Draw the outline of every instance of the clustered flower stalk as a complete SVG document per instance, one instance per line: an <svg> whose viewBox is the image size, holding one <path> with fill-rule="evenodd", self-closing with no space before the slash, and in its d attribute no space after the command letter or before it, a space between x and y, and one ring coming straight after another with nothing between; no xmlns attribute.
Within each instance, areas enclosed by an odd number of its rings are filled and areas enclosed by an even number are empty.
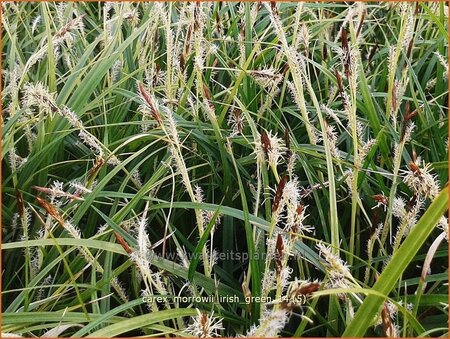
<svg viewBox="0 0 450 339"><path fill-rule="evenodd" d="M346 262L341 259L339 254L334 253L337 251L332 251L331 247L327 246L320 241L317 245L319 254L324 261L327 276L326 287L330 289L345 289L355 287L359 289L360 285L352 275ZM353 315L353 302L345 293L338 293L338 298L344 301L347 308L347 320L350 320ZM360 304L363 302L362 297L356 293L352 293L353 298ZM330 317L334 316L329 307Z"/></svg>
<svg viewBox="0 0 450 339"><path fill-rule="evenodd" d="M393 204L397 189L399 172L402 160L403 151L404 151L405 144L411 140L411 135L413 131L415 126L410 120L417 112L409 113L408 114L408 110L405 115L403 123L405 127L405 133L401 137L399 143L395 144L394 149L393 172L392 186L390 190L389 199L390 204L389 204L386 216L385 222L381 236L381 243L383 244L386 242L389 232L392 234L392 216Z"/></svg>
<svg viewBox="0 0 450 339"><path fill-rule="evenodd" d="M269 338L278 337L281 332L288 321L293 310L311 297L313 293L317 291L320 287L319 281L299 280L296 279L289 284L286 293L286 300L279 303L271 310L265 309L262 313L260 320L259 325L251 327L247 333L247 337L262 337ZM300 317L312 323L310 319L303 315Z"/></svg>
<svg viewBox="0 0 450 339"><path fill-rule="evenodd" d="M275 3L264 3L269 13L272 25L278 38L281 43L283 51L287 59L292 75L293 82L292 89L294 100L298 106L301 112L311 144L317 145L317 137L314 132L314 129L309 119L305 101L304 92L305 87L310 96L317 114L322 132L322 137L326 154L327 168L330 177L334 178L334 170L333 166L329 140L327 136L327 131L326 124L323 118L319 102L307 74L304 57L297 52L294 46L289 46L283 28ZM330 219L331 237L334 248L338 248L339 240L336 195L335 181L330 179ZM323 179L320 174L319 178Z"/></svg>
<svg viewBox="0 0 450 339"><path fill-rule="evenodd" d="M79 131L78 136L83 143L87 146L99 157L105 159L108 164L117 165L121 162L109 149L100 142L100 140L86 129L81 119L69 108L63 105L61 106L56 103L55 93L50 93L46 87L41 83L39 82L35 84L27 83L24 88L24 93L22 101L23 107L31 111L32 111L33 107L38 107L40 115L48 115L52 116L55 113L65 118L70 124L74 128ZM131 176L131 180L136 187L140 188L142 185L138 177L140 175L135 173ZM42 139L45 133L39 133Z"/></svg>
<svg viewBox="0 0 450 339"><path fill-rule="evenodd" d="M358 46L358 30L355 29L353 20L349 20L350 36L349 40L344 26L341 30L341 39L342 49L340 50L341 60L345 75L348 81L350 96L346 93L340 73L336 70L336 76L338 84L338 89L341 97L348 122L348 131L352 138L353 142L353 167L348 180L350 188L352 201L351 215L350 236L349 251L354 252L356 229L356 218L358 210L359 193L358 192L358 183L359 173L365 157L375 141L371 139L367 141L364 141L362 124L357 119L357 106L358 84L357 79L359 75L360 52ZM359 24L361 27L364 17L362 11L360 14L361 18ZM348 262L351 264L354 258L350 257Z"/></svg>
<svg viewBox="0 0 450 339"><path fill-rule="evenodd" d="M267 239L267 248L266 253L265 268L262 280L262 289L261 296L266 297L275 289L275 304L270 311L267 306L263 304L260 325L251 329L247 336L260 336L265 337L276 336L284 326L288 319L291 305L287 305L280 300L288 285L289 278L292 272L288 264L289 257L294 251L294 243L306 232L312 232L313 228L303 223L305 216L305 206L300 203L300 191L297 178L293 177L290 178L286 175L281 178L277 187L272 206L272 217ZM281 229L276 229L276 225L280 223L282 225ZM274 270L270 269L273 262ZM293 292L288 290L288 294Z"/></svg>
<svg viewBox="0 0 450 339"><path fill-rule="evenodd" d="M399 248L401 241L417 223L419 213L424 204L424 200L420 197L419 198L416 196L415 203L407 209L404 200L401 198L395 198L393 204L393 215L400 220L400 224L395 235L393 244L392 253L395 253L398 248Z"/></svg>
<svg viewBox="0 0 450 339"><path fill-rule="evenodd" d="M20 86L23 79L26 79L26 75L30 68L39 61L47 54L49 49L49 45L51 46L54 53L57 54L58 52L58 48L64 43L70 44L74 39L72 31L77 29L80 33L84 31L83 18L83 14L71 20L66 24L60 28L58 32L51 38L50 42L46 42L42 44L42 47L29 58L23 69L22 76L21 74L19 85Z"/></svg>
<svg viewBox="0 0 450 339"><path fill-rule="evenodd" d="M182 178L182 181L190 197L192 202L198 202L190 180L189 175L182 153L182 148L173 114L166 107L164 110L166 114L162 115L163 110L160 109L161 106L157 104L156 100L152 95L148 93L143 84L138 83L138 89L140 97L151 112L157 124L163 131L168 143L171 154L176 167ZM204 220L200 209L195 209L195 212L199 236L202 237L204 230ZM209 256L205 247L202 251L205 275L210 276L212 269L210 266Z"/></svg>
<svg viewBox="0 0 450 339"><path fill-rule="evenodd" d="M356 217L358 206L359 195L358 192L358 176L361 164L358 144L359 140L357 130L356 98L357 94L358 59L357 56L359 52L357 45L349 44L347 37L346 31L344 28L341 35L343 50L343 64L349 84L350 94L349 100L345 92L342 90L344 105L344 109L346 112L353 142L353 153L354 167L352 171L351 196L352 200L351 217L349 252L354 253L354 248L356 224ZM349 26L352 34L353 40L356 40L354 36L353 21L351 21ZM349 257L349 263L351 264L353 260L353 257Z"/></svg>
<svg viewBox="0 0 450 339"><path fill-rule="evenodd" d="M168 4L169 7L167 14L162 6L163 15L161 17L164 25L166 42L166 92L165 90L166 97L170 106L170 104L174 98L173 91L173 85L172 81L174 76L172 74L176 71L172 69L173 63L173 55L174 49L173 34L171 26L171 17L168 13L171 13L172 4L170 1Z"/></svg>
<svg viewBox="0 0 450 339"><path fill-rule="evenodd" d="M386 106L386 117L389 118L396 114L394 110L398 107L393 100L395 93L395 75L398 63L401 53L404 48L407 49L407 54L411 53L412 44L415 20L413 4L410 4L406 2L401 2L399 5L399 11L402 22L400 31L396 46L391 47L389 51L388 68L388 88Z"/></svg>
<svg viewBox="0 0 450 339"><path fill-rule="evenodd" d="M304 95L305 90L303 84L305 73L305 63L303 59L292 46L289 46L279 15L276 10L273 9L269 3L264 3L269 13L270 18L276 34L280 42L281 42L283 51L287 59L288 64L292 74L293 83L292 90L294 99L300 110L305 123L306 130L310 141L312 144L316 144L316 138L314 134L313 128L309 118Z"/></svg>
<svg viewBox="0 0 450 339"><path fill-rule="evenodd" d="M133 250L129 253L130 257L139 269L144 282L145 288L142 292L142 296L149 296L153 295L155 290L160 295L168 295L167 290L162 280L162 278L159 272L153 273L150 267L151 263L151 254L149 249L151 244L146 231L147 225L147 214L149 206L149 201L147 201L142 217L138 225L138 231L137 240L138 246L137 250ZM156 312L158 309L157 303L153 301L150 305L151 309ZM166 299L164 303L167 309L171 308L169 303Z"/></svg>
<svg viewBox="0 0 450 339"><path fill-rule="evenodd" d="M72 238L77 239L82 239L81 232L78 227L74 225L71 221L65 220L60 214L54 205L41 198L37 197L38 202L57 223L65 229ZM86 246L78 246L78 250L85 259L98 273L103 274L105 269L101 266ZM111 284L116 291L123 302L127 303L129 301L121 285L117 279L112 279Z"/></svg>
<svg viewBox="0 0 450 339"><path fill-rule="evenodd" d="M203 338L220 337L220 331L224 329L221 318L214 317L214 311L210 315L203 313L198 309L196 309L198 315L192 318L193 323L186 328L185 332L199 338Z"/></svg>
<svg viewBox="0 0 450 339"><path fill-rule="evenodd" d="M258 110L257 115L257 123L262 118L264 113L268 110L275 97L279 91L279 84L283 79L283 75L275 72L273 69L265 69L267 70L255 71L249 73L261 86L261 87L266 89L267 91L266 99L265 100ZM282 57L282 53L277 53L274 64L277 64Z"/></svg>

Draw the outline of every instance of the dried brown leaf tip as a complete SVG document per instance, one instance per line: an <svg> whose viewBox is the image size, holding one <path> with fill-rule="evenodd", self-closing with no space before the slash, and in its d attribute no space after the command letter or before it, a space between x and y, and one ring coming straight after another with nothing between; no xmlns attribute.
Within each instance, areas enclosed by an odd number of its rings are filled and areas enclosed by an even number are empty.
<svg viewBox="0 0 450 339"><path fill-rule="evenodd" d="M62 225L64 224L64 220L63 219L57 210L56 207L51 204L45 200L39 197L36 197L36 199L41 206L46 210L49 215L53 217L56 221Z"/></svg>
<svg viewBox="0 0 450 339"><path fill-rule="evenodd" d="M273 212L277 211L280 205L281 200L283 195L283 191L287 181L287 177L285 174L281 179L277 187L272 207L272 212Z"/></svg>
<svg viewBox="0 0 450 339"><path fill-rule="evenodd" d="M138 90L141 97L149 109L152 116L160 125L162 122L161 116L159 111L157 108L154 98L151 97L147 92L144 86L141 82L138 82Z"/></svg>
<svg viewBox="0 0 450 339"><path fill-rule="evenodd" d="M133 252L132 250L127 243L123 237L118 233L114 231L114 234L118 243L121 245L128 255L129 255Z"/></svg>

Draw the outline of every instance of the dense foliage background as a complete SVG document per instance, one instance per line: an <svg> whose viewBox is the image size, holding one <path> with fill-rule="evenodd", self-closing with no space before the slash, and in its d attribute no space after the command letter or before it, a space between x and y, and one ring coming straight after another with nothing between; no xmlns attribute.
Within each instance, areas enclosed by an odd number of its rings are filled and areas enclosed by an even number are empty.
<svg viewBox="0 0 450 339"><path fill-rule="evenodd" d="M49 336L261 336L446 336L448 315L448 253L447 190L439 194L448 181L448 74L447 7L444 2L396 3L311 2L299 3L198 3L2 2L2 329L4 335ZM148 301L142 295L238 297L241 302ZM282 303L258 302L244 303L245 297L292 298Z"/></svg>

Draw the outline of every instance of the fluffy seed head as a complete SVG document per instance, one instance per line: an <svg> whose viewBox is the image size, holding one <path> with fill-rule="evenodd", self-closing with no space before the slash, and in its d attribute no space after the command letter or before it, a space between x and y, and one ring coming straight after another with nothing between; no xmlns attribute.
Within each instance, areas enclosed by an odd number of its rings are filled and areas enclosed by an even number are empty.
<svg viewBox="0 0 450 339"><path fill-rule="evenodd" d="M439 191L439 183L436 177L436 175L431 173L431 164L425 164L425 162L422 162L422 166L418 166L420 165L419 159L414 162L411 161L408 165L408 170L403 170L402 173L404 174L403 181L416 195L426 197L433 199L438 195Z"/></svg>
<svg viewBox="0 0 450 339"><path fill-rule="evenodd" d="M257 160L261 165L267 159L269 167L270 166L276 167L279 163L280 160L286 149L283 140L274 135L269 132L262 131L262 133L258 135L255 145L254 154L255 152Z"/></svg>
<svg viewBox="0 0 450 339"><path fill-rule="evenodd" d="M210 315L203 313L198 309L197 310L198 315L192 318L193 323L186 328L185 332L194 335L195 337L204 338L217 337L220 335L220 331L224 329L222 325L222 319L214 317L214 311Z"/></svg>

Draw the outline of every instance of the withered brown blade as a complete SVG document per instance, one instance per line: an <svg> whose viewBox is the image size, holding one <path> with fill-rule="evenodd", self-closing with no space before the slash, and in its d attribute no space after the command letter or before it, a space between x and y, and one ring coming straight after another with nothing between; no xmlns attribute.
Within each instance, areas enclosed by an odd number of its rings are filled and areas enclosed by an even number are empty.
<svg viewBox="0 0 450 339"><path fill-rule="evenodd" d="M247 311L251 313L252 307L252 301L251 303L252 297L251 299L252 295L251 292L247 285L246 280L246 275L244 271L244 278L242 284L241 283L243 293L245 298L247 298L248 301L249 299L249 303L246 304L247 310Z"/></svg>
<svg viewBox="0 0 450 339"><path fill-rule="evenodd" d="M116 239L118 242L123 248L126 252L127 254L131 254L133 252L132 250L127 243L123 237L118 233L114 231L114 236L115 234Z"/></svg>
<svg viewBox="0 0 450 339"><path fill-rule="evenodd" d="M51 204L45 200L39 197L36 197L36 199L41 206L46 210L49 215L53 217L56 221L62 225L64 224L64 221L57 210L56 207Z"/></svg>
<svg viewBox="0 0 450 339"><path fill-rule="evenodd" d="M417 154L415 149L413 146L412 153L412 158L413 162L416 162L417 158Z"/></svg>
<svg viewBox="0 0 450 339"><path fill-rule="evenodd" d="M407 51L406 56L408 59L411 55L414 44L414 38L411 38L411 40L409 42ZM404 67L406 67L407 64L405 63Z"/></svg>
<svg viewBox="0 0 450 339"><path fill-rule="evenodd" d="M285 186L287 181L287 175L284 175L278 184L274 199L272 207L272 212L275 212L278 208L280 204Z"/></svg>

